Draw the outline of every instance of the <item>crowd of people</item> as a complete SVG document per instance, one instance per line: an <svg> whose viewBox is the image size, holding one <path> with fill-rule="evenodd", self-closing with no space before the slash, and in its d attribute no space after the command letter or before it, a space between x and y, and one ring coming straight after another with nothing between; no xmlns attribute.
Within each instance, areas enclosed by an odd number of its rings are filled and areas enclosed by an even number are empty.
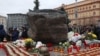
<svg viewBox="0 0 100 56"><path fill-rule="evenodd" d="M16 41L18 39L30 37L28 35L28 29L26 27L22 27L21 29L14 28L10 28L6 31L4 30L4 26L2 25L0 25L0 42L3 42L6 37L7 42L8 41ZM93 25L81 26L77 26L75 23L73 26L69 25L68 28L68 32L72 31L77 32L81 35L84 34L86 35L88 32L91 32L97 35L97 39L100 40L100 26L98 25Z"/></svg>
<svg viewBox="0 0 100 56"><path fill-rule="evenodd" d="M3 42L5 38L7 41L16 41L18 39L27 38L28 36L27 31L29 30L25 27L20 28L22 29L13 28L9 28L6 32L4 29L4 26L2 25L0 25L0 42Z"/></svg>

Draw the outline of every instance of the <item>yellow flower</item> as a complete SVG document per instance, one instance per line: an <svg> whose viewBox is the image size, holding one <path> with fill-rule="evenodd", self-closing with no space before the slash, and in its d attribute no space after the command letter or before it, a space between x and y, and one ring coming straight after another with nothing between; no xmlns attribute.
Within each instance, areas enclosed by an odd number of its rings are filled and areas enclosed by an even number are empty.
<svg viewBox="0 0 100 56"><path fill-rule="evenodd" d="M25 39L25 43L29 42L33 42L34 41L30 38L26 38L28 39Z"/></svg>
<svg viewBox="0 0 100 56"><path fill-rule="evenodd" d="M96 34L92 34L93 38L97 38Z"/></svg>
<svg viewBox="0 0 100 56"><path fill-rule="evenodd" d="M91 35L93 33L90 32L87 34Z"/></svg>

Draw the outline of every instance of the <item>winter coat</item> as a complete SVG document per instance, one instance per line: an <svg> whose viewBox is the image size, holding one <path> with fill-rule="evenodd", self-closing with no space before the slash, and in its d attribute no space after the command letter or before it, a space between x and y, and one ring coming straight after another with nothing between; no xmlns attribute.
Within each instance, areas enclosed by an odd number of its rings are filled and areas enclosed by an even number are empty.
<svg viewBox="0 0 100 56"><path fill-rule="evenodd" d="M2 28L4 28L3 25L0 25L0 37L5 37L6 35L6 33L4 29Z"/></svg>
<svg viewBox="0 0 100 56"><path fill-rule="evenodd" d="M14 30L12 34L12 41L16 41L17 40L19 35L19 31L15 30Z"/></svg>
<svg viewBox="0 0 100 56"><path fill-rule="evenodd" d="M24 32L23 30L21 37L23 38L27 38L28 37L27 30L25 30Z"/></svg>
<svg viewBox="0 0 100 56"><path fill-rule="evenodd" d="M98 40L100 40L100 27L96 27L94 31L94 32L97 36Z"/></svg>

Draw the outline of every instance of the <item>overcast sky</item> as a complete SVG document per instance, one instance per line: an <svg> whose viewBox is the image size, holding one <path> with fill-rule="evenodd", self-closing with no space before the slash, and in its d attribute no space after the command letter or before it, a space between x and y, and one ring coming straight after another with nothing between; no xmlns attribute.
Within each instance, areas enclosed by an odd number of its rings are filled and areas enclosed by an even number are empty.
<svg viewBox="0 0 100 56"><path fill-rule="evenodd" d="M28 9L33 9L34 8L34 4L33 1L35 0L0 0L0 15L7 16L6 14L15 13L27 13L28 11ZM75 2L75 0L39 0L40 4L40 9L51 9L61 6L63 4L70 4ZM80 1L82 0L77 0Z"/></svg>

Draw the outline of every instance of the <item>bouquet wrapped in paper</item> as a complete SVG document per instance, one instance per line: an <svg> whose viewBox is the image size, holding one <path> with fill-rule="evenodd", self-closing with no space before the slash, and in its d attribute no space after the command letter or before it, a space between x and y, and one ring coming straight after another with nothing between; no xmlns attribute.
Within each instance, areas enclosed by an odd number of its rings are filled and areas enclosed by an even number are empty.
<svg viewBox="0 0 100 56"><path fill-rule="evenodd" d="M64 48L68 47L67 48L71 45L70 44L69 42L63 42L65 43L59 42L59 46Z"/></svg>
<svg viewBox="0 0 100 56"><path fill-rule="evenodd" d="M17 40L13 42L13 43L18 46L20 47L24 47L25 45L25 44L24 40L20 39Z"/></svg>
<svg viewBox="0 0 100 56"><path fill-rule="evenodd" d="M25 45L26 49L32 48L34 45L33 43L35 42L31 39L33 38L26 38L25 41Z"/></svg>
<svg viewBox="0 0 100 56"><path fill-rule="evenodd" d="M87 33L87 34L85 38L88 40L90 40L97 39L97 38L96 34L95 34L91 32Z"/></svg>

